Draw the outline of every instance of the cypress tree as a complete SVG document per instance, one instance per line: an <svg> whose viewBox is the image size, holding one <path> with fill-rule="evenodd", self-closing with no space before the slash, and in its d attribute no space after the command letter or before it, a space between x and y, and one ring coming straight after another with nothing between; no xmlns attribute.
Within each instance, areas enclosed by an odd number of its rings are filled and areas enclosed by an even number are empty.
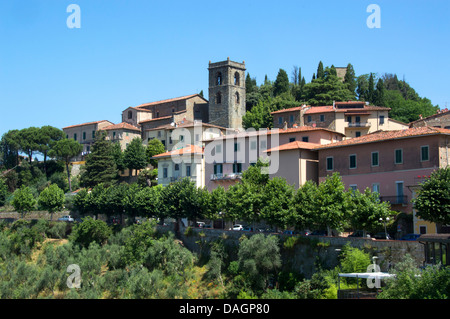
<svg viewBox="0 0 450 319"><path fill-rule="evenodd" d="M323 79L325 75L324 70L323 64L322 61L320 61L318 66L316 78L319 79Z"/></svg>
<svg viewBox="0 0 450 319"><path fill-rule="evenodd" d="M96 135L96 139L92 147L92 151L86 158L85 170L82 175L80 181L83 186L88 187L93 187L98 184L102 183L106 186L113 185L118 177L118 173L115 160L113 153L113 146L112 142L106 139L106 132L102 132Z"/></svg>
<svg viewBox="0 0 450 319"><path fill-rule="evenodd" d="M274 92L273 90L274 96L277 96L281 94L289 91L289 79L287 74L285 70L281 69L280 69L278 73L277 77L274 83Z"/></svg>

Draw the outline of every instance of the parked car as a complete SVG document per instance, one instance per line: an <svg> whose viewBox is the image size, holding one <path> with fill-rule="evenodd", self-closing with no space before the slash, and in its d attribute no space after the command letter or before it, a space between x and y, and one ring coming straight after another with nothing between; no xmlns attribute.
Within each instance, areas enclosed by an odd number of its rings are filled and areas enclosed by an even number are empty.
<svg viewBox="0 0 450 319"><path fill-rule="evenodd" d="M237 225L233 225L232 230L243 230L243 226L239 224L235 224Z"/></svg>
<svg viewBox="0 0 450 319"><path fill-rule="evenodd" d="M420 236L420 234L408 234L399 239L402 240L413 241L418 239Z"/></svg>
<svg viewBox="0 0 450 319"><path fill-rule="evenodd" d="M242 230L242 231L246 231L253 232L253 228L249 226L244 226Z"/></svg>
<svg viewBox="0 0 450 319"><path fill-rule="evenodd" d="M60 221L73 222L74 222L74 217L73 219L70 215L66 215L64 216L63 216L57 219Z"/></svg>
<svg viewBox="0 0 450 319"><path fill-rule="evenodd" d="M388 234L384 232L380 232L376 234L373 237L376 239L385 239L389 240L392 239L389 234Z"/></svg>

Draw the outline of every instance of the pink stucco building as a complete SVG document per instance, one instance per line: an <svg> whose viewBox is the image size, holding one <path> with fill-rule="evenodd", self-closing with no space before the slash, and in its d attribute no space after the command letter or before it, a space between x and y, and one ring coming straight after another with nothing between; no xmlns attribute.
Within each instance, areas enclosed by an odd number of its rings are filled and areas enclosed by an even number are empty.
<svg viewBox="0 0 450 319"><path fill-rule="evenodd" d="M319 163L318 176L320 182L333 173L338 172L347 188L353 188L362 191L368 188L379 193L382 200L391 202L391 209L409 214L413 211L411 200L414 195L414 189L437 168L446 166L450 164L450 130L446 129L430 127L420 127L403 130L393 131L382 131L355 138L317 147Z"/></svg>

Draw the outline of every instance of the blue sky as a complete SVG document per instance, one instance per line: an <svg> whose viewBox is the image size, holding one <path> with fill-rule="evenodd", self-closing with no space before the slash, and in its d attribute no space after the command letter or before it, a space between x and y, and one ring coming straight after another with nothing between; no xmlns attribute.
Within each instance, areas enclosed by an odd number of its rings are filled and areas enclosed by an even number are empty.
<svg viewBox="0 0 450 319"><path fill-rule="evenodd" d="M417 92L443 107L450 102L449 23L450 1L379 1L375 0L317 1L253 1L249 0L227 1L78 0L1 0L0 5L0 136L11 129L48 125L59 127L99 120L109 120L115 123L120 122L122 109L143 103L197 93L203 90L207 98L208 63L229 59L240 62L245 60L247 71L261 83L266 75L273 81L281 67L291 74L294 65L300 67L308 83L320 60L326 65L345 66L351 62L358 75L368 73L396 73L400 79L404 77ZM72 3L79 5L81 12L81 29L69 29L65 22L70 15L65 9ZM381 28L368 29L366 21L370 14L365 10L372 2L381 8Z"/></svg>

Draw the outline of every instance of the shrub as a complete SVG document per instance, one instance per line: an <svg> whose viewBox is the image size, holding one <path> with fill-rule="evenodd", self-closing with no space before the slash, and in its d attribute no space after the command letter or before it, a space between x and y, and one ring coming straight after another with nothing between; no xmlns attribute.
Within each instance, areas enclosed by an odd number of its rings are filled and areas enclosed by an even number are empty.
<svg viewBox="0 0 450 319"><path fill-rule="evenodd" d="M100 245L104 244L112 233L110 227L103 221L99 220L95 220L90 217L85 217L81 223L77 224L73 227L71 237L70 235L70 240L79 245L86 248L89 247L90 243L94 242Z"/></svg>

